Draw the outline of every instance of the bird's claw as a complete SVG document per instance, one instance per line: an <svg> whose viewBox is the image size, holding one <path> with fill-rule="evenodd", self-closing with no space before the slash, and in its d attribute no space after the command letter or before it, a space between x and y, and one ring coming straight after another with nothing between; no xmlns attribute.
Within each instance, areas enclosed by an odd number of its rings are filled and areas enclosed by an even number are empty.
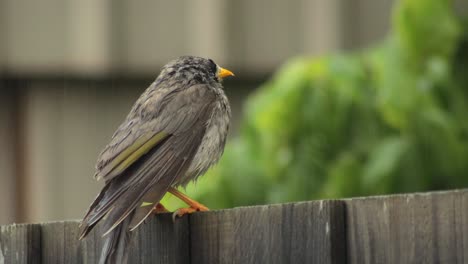
<svg viewBox="0 0 468 264"><path fill-rule="evenodd" d="M177 217L181 217L186 214L190 214L196 212L210 211L209 210L207 207L200 204L196 207L178 208L180 209L176 210L172 215L172 219L174 223Z"/></svg>
<svg viewBox="0 0 468 264"><path fill-rule="evenodd" d="M159 203L155 206L154 206L152 210L153 214L167 213L170 211L168 210L160 203Z"/></svg>

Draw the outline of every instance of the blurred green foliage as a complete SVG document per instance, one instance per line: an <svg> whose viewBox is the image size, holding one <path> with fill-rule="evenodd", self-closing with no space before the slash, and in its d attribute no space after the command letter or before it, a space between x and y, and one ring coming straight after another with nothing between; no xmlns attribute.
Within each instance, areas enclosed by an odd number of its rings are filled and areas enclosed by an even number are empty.
<svg viewBox="0 0 468 264"><path fill-rule="evenodd" d="M394 9L392 31L385 41L377 46L354 54L334 55L321 58L297 58L288 63L247 102L240 136L229 142L221 162L195 185L188 188L188 193L216 208L255 204L404 192L409 192L468 187L468 24L454 14L450 1L438 0L401 0Z"/></svg>

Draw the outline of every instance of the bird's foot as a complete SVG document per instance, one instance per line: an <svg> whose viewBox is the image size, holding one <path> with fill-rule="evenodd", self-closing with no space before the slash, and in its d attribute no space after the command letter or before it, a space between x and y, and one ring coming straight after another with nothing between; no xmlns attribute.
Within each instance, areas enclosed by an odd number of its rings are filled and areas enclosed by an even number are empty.
<svg viewBox="0 0 468 264"><path fill-rule="evenodd" d="M165 208L163 204L159 203L157 205L153 207L153 209L152 213L156 214L165 213L171 212Z"/></svg>
<svg viewBox="0 0 468 264"><path fill-rule="evenodd" d="M207 211L208 209L207 207L197 201L196 201L184 194L178 190L172 187L170 187L168 191L170 193L177 197L191 207L197 209L201 209L197 211Z"/></svg>
<svg viewBox="0 0 468 264"><path fill-rule="evenodd" d="M202 204L198 203L195 204L197 205L192 205L189 207L185 208L181 208L175 211L172 216L173 221L175 221L176 217L181 217L186 214L190 214L196 212L200 212L209 211L209 208L208 208Z"/></svg>

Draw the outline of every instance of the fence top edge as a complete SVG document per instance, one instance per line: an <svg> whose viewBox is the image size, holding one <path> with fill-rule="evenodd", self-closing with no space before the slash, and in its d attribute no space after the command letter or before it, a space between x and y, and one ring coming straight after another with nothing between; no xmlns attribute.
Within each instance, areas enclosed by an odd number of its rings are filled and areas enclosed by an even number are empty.
<svg viewBox="0 0 468 264"><path fill-rule="evenodd" d="M384 195L357 197L338 199L328 199L320 200L302 201L292 202L261 205L244 206L203 212L196 213L201 215L206 214L220 214L245 210L253 210L257 209L264 210L272 209L297 205L312 204L322 206L324 202L328 204L339 203L347 203L355 201L374 200L378 200L413 197L421 197L438 196L451 195L468 194L468 188L466 189L460 189L426 192L407 193ZM48 225L67 224L72 223L77 224L82 221L79 219L71 219L69 220L62 220L33 223L15 223L4 225L0 225L2 229L10 227L43 226Z"/></svg>
<svg viewBox="0 0 468 264"><path fill-rule="evenodd" d="M404 198L411 197L409 198L420 197L439 196L452 195L467 194L468 196L468 188L464 188L462 189L440 190L437 191L425 192L404 193L390 194L370 196L354 197L340 199L340 201L348 202L368 200L380 200L387 199Z"/></svg>

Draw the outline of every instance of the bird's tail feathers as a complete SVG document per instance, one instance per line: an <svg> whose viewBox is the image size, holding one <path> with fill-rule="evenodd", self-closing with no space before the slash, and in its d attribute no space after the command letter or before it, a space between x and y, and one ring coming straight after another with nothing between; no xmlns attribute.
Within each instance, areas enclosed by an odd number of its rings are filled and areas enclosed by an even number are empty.
<svg viewBox="0 0 468 264"><path fill-rule="evenodd" d="M104 238L105 240L102 249L99 264L123 264L127 263L128 255L129 248L131 244L131 233L129 230L129 225L131 220L131 216L123 221L114 229L108 234Z"/></svg>

